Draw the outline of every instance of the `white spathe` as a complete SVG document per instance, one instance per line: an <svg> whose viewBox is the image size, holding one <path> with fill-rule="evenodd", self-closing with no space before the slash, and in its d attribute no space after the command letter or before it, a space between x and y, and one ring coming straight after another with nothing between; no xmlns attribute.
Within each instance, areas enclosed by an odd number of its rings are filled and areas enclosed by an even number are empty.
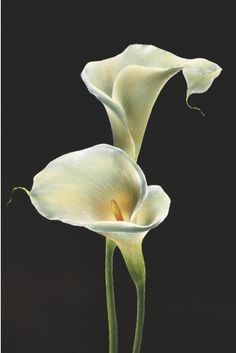
<svg viewBox="0 0 236 353"><path fill-rule="evenodd" d="M161 90L168 80L177 73L182 70L184 76L187 84L186 102L192 93L202 93L208 90L214 79L221 73L221 68L216 64L205 59L200 58L194 59L187 59L179 57L169 52L151 45L145 45L135 44L129 46L120 54L111 58L99 61L89 62L83 70L81 76L89 91L94 95L103 103L108 114L112 130L114 145L124 150L135 160L137 160L147 123L154 104Z"/></svg>
<svg viewBox="0 0 236 353"><path fill-rule="evenodd" d="M105 144L100 144L87 149L66 154L52 161L40 172L34 178L32 189L27 192L30 197L32 203L41 215L51 220L58 220L76 226L83 226L107 237L115 242L122 252L132 277L140 276L140 268L144 268L141 248L142 240L149 230L157 226L164 220L168 213L170 204L170 200L168 196L160 186L147 186L145 177L139 166L121 149ZM112 200L115 200L121 211L124 221L117 221L112 206Z"/></svg>

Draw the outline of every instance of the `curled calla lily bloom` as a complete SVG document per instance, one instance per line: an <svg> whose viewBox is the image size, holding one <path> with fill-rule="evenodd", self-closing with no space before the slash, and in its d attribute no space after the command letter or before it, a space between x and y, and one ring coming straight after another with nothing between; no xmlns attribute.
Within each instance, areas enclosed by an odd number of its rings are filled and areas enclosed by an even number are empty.
<svg viewBox="0 0 236 353"><path fill-rule="evenodd" d="M34 178L32 190L27 192L32 203L40 214L51 220L58 220L76 226L83 226L107 237L115 242L121 250L131 275L136 282L141 275L144 266L141 247L142 241L149 230L159 225L168 214L170 199L160 186L147 186L145 177L139 166L121 149L108 145L102 144L87 149L66 154L52 161L40 172Z"/></svg>
<svg viewBox="0 0 236 353"><path fill-rule="evenodd" d="M169 79L180 71L182 71L186 81L187 85L186 101L189 106L188 101L189 96L194 93L202 93L208 90L214 79L221 73L221 68L216 64L205 59L200 58L194 59L187 59L179 57L169 52L151 45L142 45L136 44L128 46L121 54L111 58L99 61L89 62L82 72L81 76L89 91L94 95L103 103L108 114L113 134L114 145L124 150L135 160L137 160L147 123L153 106L160 92Z"/></svg>

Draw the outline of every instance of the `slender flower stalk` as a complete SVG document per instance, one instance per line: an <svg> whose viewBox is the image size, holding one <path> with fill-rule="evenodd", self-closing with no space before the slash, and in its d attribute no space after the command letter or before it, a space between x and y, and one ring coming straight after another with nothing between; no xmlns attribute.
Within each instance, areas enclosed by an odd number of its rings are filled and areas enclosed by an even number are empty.
<svg viewBox="0 0 236 353"><path fill-rule="evenodd" d="M106 239L105 265L105 271L106 293L107 306L108 320L109 342L109 353L118 353L118 329L116 313L115 298L114 290L113 269L113 256L116 245L114 242L109 239Z"/></svg>
<svg viewBox="0 0 236 353"><path fill-rule="evenodd" d="M137 313L136 324L135 335L132 353L140 353L141 349L142 338L143 332L144 323L145 311L145 279L144 281L139 283L136 287L137 297Z"/></svg>

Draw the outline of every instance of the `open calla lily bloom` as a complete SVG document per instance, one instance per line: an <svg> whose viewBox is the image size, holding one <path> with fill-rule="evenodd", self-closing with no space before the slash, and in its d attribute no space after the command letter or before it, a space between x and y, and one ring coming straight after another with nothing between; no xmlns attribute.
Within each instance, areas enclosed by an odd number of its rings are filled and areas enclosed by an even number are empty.
<svg viewBox="0 0 236 353"><path fill-rule="evenodd" d="M51 220L58 220L76 226L84 226L113 240L119 247L125 259L132 277L139 276L140 265L137 252L141 252L141 243L146 233L151 229L159 225L168 214L170 199L160 186L147 186L145 177L139 166L123 151L113 146L102 144L87 149L66 154L52 161L38 174L34 178L32 190L28 192L32 203L41 215Z"/></svg>
<svg viewBox="0 0 236 353"><path fill-rule="evenodd" d="M137 160L147 123L153 106L161 90L170 78L182 70L187 84L186 102L192 93L202 93L208 90L214 79L221 73L221 68L216 64L205 59L200 58L194 59L185 59L151 45L139 45L137 44L128 46L121 54L114 57L100 61L90 62L86 65L81 75L83 80L91 93L95 95L104 105L109 117L113 135L114 145L126 151L133 159Z"/></svg>

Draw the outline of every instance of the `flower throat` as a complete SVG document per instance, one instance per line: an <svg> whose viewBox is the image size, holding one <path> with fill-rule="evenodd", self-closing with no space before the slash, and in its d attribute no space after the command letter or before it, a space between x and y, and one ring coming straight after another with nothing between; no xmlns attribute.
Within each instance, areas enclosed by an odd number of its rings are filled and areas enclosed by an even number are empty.
<svg viewBox="0 0 236 353"><path fill-rule="evenodd" d="M111 201L111 204L112 210L117 221L124 221L124 219L122 213L118 204L113 198Z"/></svg>

